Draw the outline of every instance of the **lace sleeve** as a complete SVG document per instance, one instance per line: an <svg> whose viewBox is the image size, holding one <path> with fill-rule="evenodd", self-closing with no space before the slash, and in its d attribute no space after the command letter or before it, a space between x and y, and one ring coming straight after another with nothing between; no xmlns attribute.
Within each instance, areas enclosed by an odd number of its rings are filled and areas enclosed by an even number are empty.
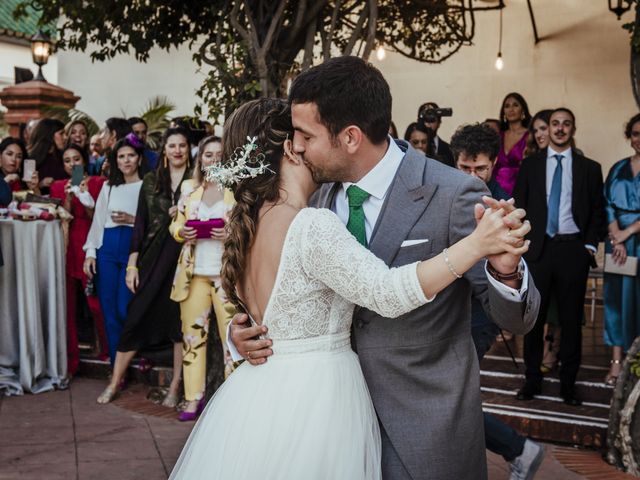
<svg viewBox="0 0 640 480"><path fill-rule="evenodd" d="M370 309L383 316L390 318L398 317L432 300L425 297L417 277L417 263L391 269L362 245L351 235L333 212L325 209L307 209L301 213L299 244L303 268L309 277L319 280L344 298L360 306Z"/></svg>

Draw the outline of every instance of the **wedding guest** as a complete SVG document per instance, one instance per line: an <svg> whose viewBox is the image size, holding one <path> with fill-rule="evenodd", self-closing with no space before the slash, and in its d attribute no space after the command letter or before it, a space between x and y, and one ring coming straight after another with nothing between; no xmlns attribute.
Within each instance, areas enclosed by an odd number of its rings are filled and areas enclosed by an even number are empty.
<svg viewBox="0 0 640 480"><path fill-rule="evenodd" d="M105 127L101 130L100 139L103 151L103 157L96 162L96 167L97 173L92 173L90 174L104 175L108 176L110 152L116 142L132 132L130 125L126 119L118 117L110 117L105 122ZM146 165L144 162L140 164L142 172L146 171Z"/></svg>
<svg viewBox="0 0 640 480"><path fill-rule="evenodd" d="M498 134L500 134L501 130L501 124L500 120L492 118L486 118L482 124L487 126L493 130Z"/></svg>
<svg viewBox="0 0 640 480"><path fill-rule="evenodd" d="M430 157L433 157L434 153L430 137L432 137L432 132L421 124L413 121L407 128L403 139L408 142L417 150L421 151Z"/></svg>
<svg viewBox="0 0 640 480"><path fill-rule="evenodd" d="M157 161L158 157L157 153L147 147L147 142L148 126L146 122L143 118L139 117L130 117L128 120L133 132L142 142L145 146L144 154L147 161L148 166L150 170L155 170L157 166Z"/></svg>
<svg viewBox="0 0 640 480"><path fill-rule="evenodd" d="M64 130L64 125L60 120L49 118L43 118L37 124L31 136L30 143L28 147L30 158L36 159L36 169L38 170L40 181L39 185L42 193L47 194L52 181L67 178L62 162L61 152L65 145Z"/></svg>
<svg viewBox="0 0 640 480"><path fill-rule="evenodd" d="M206 349L211 309L215 311L218 329L223 348L225 365L225 376L231 373L233 364L226 343L226 330L233 314L233 307L228 303L221 285L220 271L222 264L223 243L226 238L225 227L211 228L208 238L198 237L196 229L185 224L190 220L227 219L227 214L233 206L233 195L220 189L218 184L204 180L204 169L220 162L222 153L221 139L211 135L200 142L192 180L183 183L177 214L170 227L170 232L176 241L183 244L171 293L171 299L180 303L183 340L183 368L185 399L188 403L178 418L182 421L195 420L202 410L205 403Z"/></svg>
<svg viewBox="0 0 640 480"><path fill-rule="evenodd" d="M111 363L115 361L116 351L127 314L127 308L132 295L126 286L125 275L139 195L142 184L139 171L143 153L142 146L133 134L118 141L110 153L110 163L115 167L110 169L108 179L100 190L87 240L83 248L86 253L83 270L89 279L93 279L97 272L97 292L103 314Z"/></svg>
<svg viewBox="0 0 640 480"><path fill-rule="evenodd" d="M126 285L133 294L117 349L113 373L109 384L96 401L102 404L108 403L117 395L129 365L138 351L150 347L159 347L173 342L173 375L168 392L162 404L167 407L174 407L178 404L182 365L182 336L180 330L180 305L169 298L180 252L180 246L169 233L169 226L177 211L177 203L180 197L180 186L191 174L191 159L187 132L181 128L169 128L164 132L161 149L161 160L156 171L147 173L142 183L126 270ZM129 138L135 139L138 152L142 153L144 146L133 133Z"/></svg>
<svg viewBox="0 0 640 480"><path fill-rule="evenodd" d="M89 143L89 163L87 169L87 173L90 175L99 175L99 171L97 166L104 152L102 145L101 138L101 134L97 133L92 136Z"/></svg>
<svg viewBox="0 0 640 480"><path fill-rule="evenodd" d="M550 116L553 110L549 109L545 109L536 113L531 120L528 129L528 133L527 144L524 155L526 157L534 154L548 147L549 141L549 126Z"/></svg>
<svg viewBox="0 0 640 480"><path fill-rule="evenodd" d="M22 164L27 155L24 145L21 140L11 137L6 137L0 144L0 172L2 177L8 185L11 191L30 190L36 194L40 194L38 172L34 171L31 176L30 180L26 182L22 179Z"/></svg>
<svg viewBox="0 0 640 480"><path fill-rule="evenodd" d="M108 358L107 342L103 319L99 301L96 296L86 296L84 292L88 280L83 271L85 256L83 248L90 230L95 204L105 180L104 177L88 177L85 170L84 178L80 184L74 186L71 179L57 180L51 185L50 196L64 201L62 206L74 216L68 225L66 259L67 326L67 347L68 371L71 376L75 375L79 366L79 350L77 328L77 307L80 296L84 297L91 313L97 342L100 349L100 357ZM85 149L79 145L71 144L64 149L62 154L65 171L71 178L74 166L78 165L86 169L88 162Z"/></svg>
<svg viewBox="0 0 640 480"><path fill-rule="evenodd" d="M612 255L613 261L618 264L624 264L628 257L640 257L640 113L630 119L625 128L625 136L630 142L634 154L617 162L610 170L605 185L604 191L609 237L610 242L605 242L605 252ZM604 272L605 343L612 347L612 356L610 369L605 380L607 384L614 385L621 372L623 353L629 349L634 340L640 333L640 273L631 276Z"/></svg>
<svg viewBox="0 0 640 480"><path fill-rule="evenodd" d="M25 145L30 145L31 135L36 126L40 119L31 119L26 123L21 131L21 135L20 136L22 140Z"/></svg>
<svg viewBox="0 0 640 480"><path fill-rule="evenodd" d="M432 143L427 151L432 152L429 156L449 166L454 167L454 161L452 152L448 143L438 136L438 131L441 125L441 116L431 113L431 111L439 108L437 104L433 102L427 102L420 106L418 113L418 122L423 124L423 126L429 129L432 133L431 137L433 138Z"/></svg>
<svg viewBox="0 0 640 480"><path fill-rule="evenodd" d="M12 194L11 189L7 183L1 175L0 178L0 206L6 206L11 202L12 198ZM0 252L0 267L2 264L1 257L1 249Z"/></svg>
<svg viewBox="0 0 640 480"><path fill-rule="evenodd" d="M499 185L506 191L508 195L512 195L527 143L528 133L527 129L531 119L527 103L520 93L513 92L508 94L503 101L500 110L501 131L500 135L501 141L501 147L496 164L494 175Z"/></svg>
<svg viewBox="0 0 640 480"><path fill-rule="evenodd" d="M394 122L392 121L391 121L389 130L389 134L393 139L398 138L398 131L396 126Z"/></svg>
<svg viewBox="0 0 640 480"><path fill-rule="evenodd" d="M12 193L10 188L8 184L7 184L2 176L0 176L0 206L6 206L11 202L12 198ZM2 250L0 246L0 267L2 267L4 263L3 262Z"/></svg>
<svg viewBox="0 0 640 480"><path fill-rule="evenodd" d="M524 160L517 179L514 195L518 207L526 209L532 228L530 235L531 247L525 257L541 296L540 314L534 328L524 338L525 382L516 397L521 400L529 400L541 392L542 382L541 366L543 349L543 334L550 294L554 290L563 293L557 297L562 333L558 357L561 365L559 372L561 395L565 403L574 406L582 403L575 391L575 383L581 360L582 324L585 294L589 268L594 265L596 248L603 235L605 218L602 173L600 164L577 153L571 146L576 127L575 116L568 108L558 108L552 112L550 119L550 142L548 148Z"/></svg>
<svg viewBox="0 0 640 480"><path fill-rule="evenodd" d="M87 126L85 122L81 120L74 120L67 124L65 128L65 132L66 140L67 144L73 144L82 148L89 154L89 132Z"/></svg>
<svg viewBox="0 0 640 480"><path fill-rule="evenodd" d="M540 369L543 374L547 374L553 371L557 368L558 364L557 354L559 349L561 333L556 296L556 292L551 292L547 312L546 323L544 329L544 338L543 357ZM529 133L525 153L525 157L533 155L547 148L549 144L549 126L550 116L553 110L547 109L538 112L533 116L529 126ZM571 147L575 147L574 142Z"/></svg>
<svg viewBox="0 0 640 480"><path fill-rule="evenodd" d="M486 124L464 125L456 131L451 140L451 147L458 169L483 181L489 189L492 197L498 200L508 200L509 197L496 182L492 174L501 145L499 133ZM493 415L483 412L486 447L492 452L501 455L509 465L512 474L511 478L533 478L544 455L544 450L540 445L520 435L512 428ZM479 299L472 295L471 325L472 335L479 362L491 347L500 329L484 310Z"/></svg>

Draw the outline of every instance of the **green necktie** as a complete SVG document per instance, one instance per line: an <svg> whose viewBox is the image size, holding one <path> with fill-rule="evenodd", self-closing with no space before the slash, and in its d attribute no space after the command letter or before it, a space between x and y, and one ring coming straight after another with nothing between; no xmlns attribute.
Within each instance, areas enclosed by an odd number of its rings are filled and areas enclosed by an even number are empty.
<svg viewBox="0 0 640 480"><path fill-rule="evenodd" d="M365 217L362 205L366 199L371 195L354 184L347 188L347 194L349 206L349 217L347 225L347 228L363 246L367 247L367 243L365 225Z"/></svg>

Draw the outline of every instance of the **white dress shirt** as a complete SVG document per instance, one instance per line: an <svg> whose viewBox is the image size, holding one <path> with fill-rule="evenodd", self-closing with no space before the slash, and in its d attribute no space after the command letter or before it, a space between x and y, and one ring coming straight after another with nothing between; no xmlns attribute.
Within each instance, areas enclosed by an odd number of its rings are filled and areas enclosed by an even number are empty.
<svg viewBox="0 0 640 480"><path fill-rule="evenodd" d="M142 180L130 183L127 183L112 187L106 182L104 183L97 200L91 225L86 242L82 249L86 252L86 258L96 258L98 249L102 246L104 230L108 228L123 227L121 226L132 227L134 225L114 223L111 217L111 213L116 212L123 212L131 215L135 217L137 209L139 195L142 184Z"/></svg>
<svg viewBox="0 0 640 480"><path fill-rule="evenodd" d="M550 196L553 178L555 172L558 164L555 155L563 155L561 162L562 166L562 171L561 192L559 210L558 234L572 234L581 233L574 219L572 211L572 200L573 178L572 166L573 162L572 149L568 148L562 152L556 152L550 145L547 150L546 171L546 193L547 205ZM598 249L591 245L585 246L594 252Z"/></svg>

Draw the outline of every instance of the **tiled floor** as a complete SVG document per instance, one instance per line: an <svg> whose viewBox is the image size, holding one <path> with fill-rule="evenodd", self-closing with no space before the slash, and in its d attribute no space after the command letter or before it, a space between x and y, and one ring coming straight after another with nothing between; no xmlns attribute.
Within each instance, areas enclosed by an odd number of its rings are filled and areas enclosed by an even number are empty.
<svg viewBox="0 0 640 480"><path fill-rule="evenodd" d="M179 454L193 424L156 416L139 414L112 404L104 406L95 404L95 399L104 386L104 381L76 378L69 390L18 397L0 398L0 480L14 480L127 480L131 479L158 480L167 478ZM546 445L547 453L537 479L560 479L575 480L584 478L565 469L553 456L554 445ZM502 458L488 453L489 479L502 480L508 478L508 466ZM141 402L145 398L139 393Z"/></svg>

